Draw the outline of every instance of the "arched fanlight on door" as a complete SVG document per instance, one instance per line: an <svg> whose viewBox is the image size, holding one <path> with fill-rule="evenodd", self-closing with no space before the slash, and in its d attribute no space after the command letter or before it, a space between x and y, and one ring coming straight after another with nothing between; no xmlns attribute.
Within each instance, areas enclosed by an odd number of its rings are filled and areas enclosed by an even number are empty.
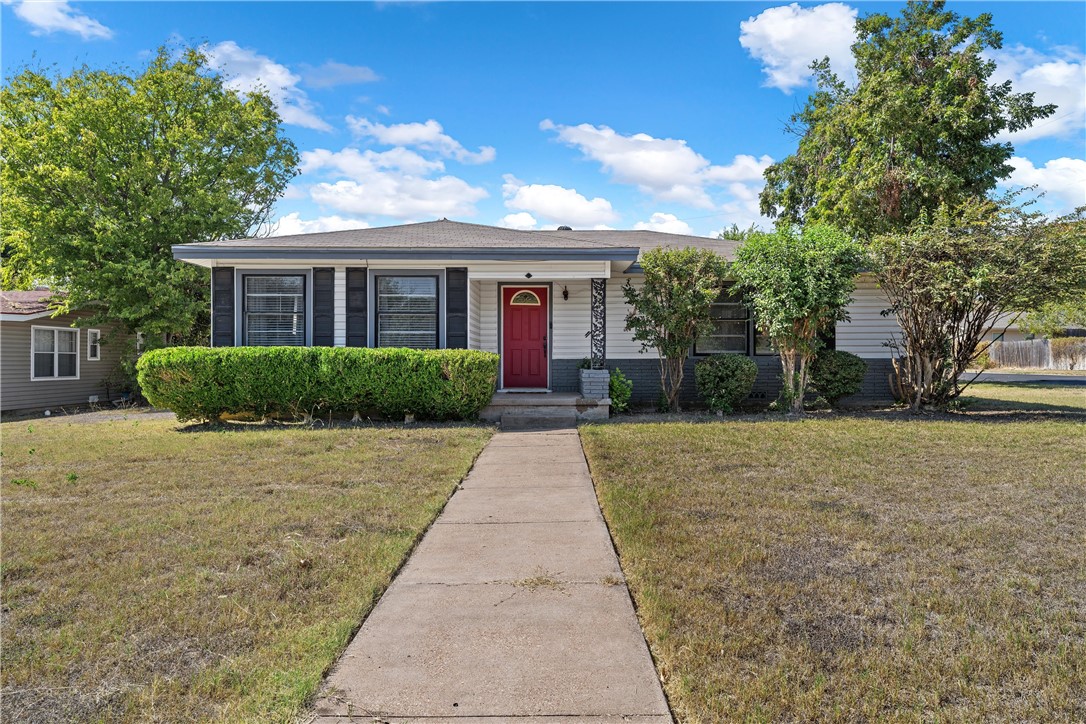
<svg viewBox="0 0 1086 724"><path fill-rule="evenodd" d="M530 290L521 290L514 294L510 301L510 305L527 306L537 306L541 305L540 297Z"/></svg>

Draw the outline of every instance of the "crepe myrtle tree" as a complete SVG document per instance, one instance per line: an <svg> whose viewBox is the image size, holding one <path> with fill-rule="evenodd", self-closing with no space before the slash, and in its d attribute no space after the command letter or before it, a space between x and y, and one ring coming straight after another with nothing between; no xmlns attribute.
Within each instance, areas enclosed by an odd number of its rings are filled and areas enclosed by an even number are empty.
<svg viewBox="0 0 1086 724"><path fill-rule="evenodd" d="M991 347L986 339L993 330L1004 331L1025 311L1079 301L1086 292L1086 208L1054 221L1002 201L974 200L953 209L942 208L930 221L922 218L910 231L877 236L869 247L872 269L891 306L887 313L895 315L902 331L890 344L895 353L894 394L913 409L942 408L959 396L973 380L961 381L971 362Z"/></svg>
<svg viewBox="0 0 1086 724"><path fill-rule="evenodd" d="M726 261L711 250L694 248L672 249L655 248L645 253L640 262L644 272L644 284L639 289L628 282L623 289L625 298L631 309L626 319L626 330L633 332L633 338L642 343L642 352L654 348L658 354L663 408L677 411L679 407L678 396L683 381L685 363L697 338L712 331L711 307L723 290L725 282Z"/></svg>
<svg viewBox="0 0 1086 724"><path fill-rule="evenodd" d="M819 335L833 330L837 321L847 320L846 306L850 303L856 277L864 264L863 246L844 233L826 225L809 225L801 228L783 226L772 232L751 234L739 248L731 272L751 304L759 330L771 340L779 352L782 366L782 395L791 413L801 413L810 375L810 365L821 345Z"/></svg>

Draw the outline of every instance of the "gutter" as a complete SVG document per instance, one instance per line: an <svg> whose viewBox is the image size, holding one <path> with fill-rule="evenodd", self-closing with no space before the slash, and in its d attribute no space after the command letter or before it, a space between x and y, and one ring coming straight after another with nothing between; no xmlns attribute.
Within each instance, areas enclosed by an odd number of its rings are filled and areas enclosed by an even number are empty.
<svg viewBox="0 0 1086 724"><path fill-rule="evenodd" d="M170 248L176 260L229 259L267 259L271 260L324 259L358 260L371 259L403 259L528 261L591 260L636 262L640 251L637 247L617 247L602 249L589 249L501 247L490 248L468 247L417 248L349 248L319 247L309 248L204 246L194 245L175 245Z"/></svg>

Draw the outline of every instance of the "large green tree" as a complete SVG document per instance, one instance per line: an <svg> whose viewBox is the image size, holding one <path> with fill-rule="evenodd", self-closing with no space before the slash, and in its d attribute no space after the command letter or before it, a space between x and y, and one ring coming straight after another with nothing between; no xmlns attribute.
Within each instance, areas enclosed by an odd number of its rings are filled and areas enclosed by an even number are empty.
<svg viewBox="0 0 1086 724"><path fill-rule="evenodd" d="M750 300L759 330L772 340L779 353L782 367L782 395L792 413L802 413L804 395L808 387L811 363L821 347L820 336L833 331L837 322L849 319L846 310L855 286L855 278L863 266L864 256L862 247L847 234L828 226L811 224L801 229L783 226L773 233L755 233L748 236L738 250L730 270Z"/></svg>
<svg viewBox="0 0 1086 724"><path fill-rule="evenodd" d="M8 80L0 92L0 189L3 211L4 287L24 287L43 280L67 292L59 309L97 309L96 323L106 318L117 320L129 331L142 330L149 340L190 337L201 315L206 318L209 281L206 270L172 260L171 245L247 235L257 230L268 218L273 205L296 172L297 148L282 134L280 118L269 95L260 91L242 95L225 87L221 77L209 69L206 58L195 48L173 53L163 47L140 73L82 68L65 77L27 68Z"/></svg>
<svg viewBox="0 0 1086 724"><path fill-rule="evenodd" d="M1014 93L1010 82L992 83L996 63L984 57L984 50L1001 48L1002 38L988 13L970 19L944 9L944 2L910 2L897 18L876 12L856 21L857 40L852 48L858 78L852 87L830 71L828 58L813 64L817 87L802 110L793 116L789 128L799 136L798 151L765 170L766 185L760 197L762 213L791 225L811 221L831 224L867 239L876 234L902 230L926 213L930 217L939 207L958 208L965 199L986 197L1013 169L1007 163L1013 152L1012 144L995 140L1000 132L1020 130L1055 112L1055 105L1035 105L1033 93Z"/></svg>

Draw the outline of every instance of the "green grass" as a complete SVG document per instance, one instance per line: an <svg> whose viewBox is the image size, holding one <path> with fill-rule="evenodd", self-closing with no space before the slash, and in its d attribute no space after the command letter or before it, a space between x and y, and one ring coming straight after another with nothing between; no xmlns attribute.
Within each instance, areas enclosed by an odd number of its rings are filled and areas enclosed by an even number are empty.
<svg viewBox="0 0 1086 724"><path fill-rule="evenodd" d="M976 383L966 388L966 394L960 398L960 405L969 412L1004 411L1037 412L1067 412L1086 413L1086 385L1075 385L996 383Z"/></svg>
<svg viewBox="0 0 1086 724"><path fill-rule="evenodd" d="M291 721L297 716L427 525L432 521L492 432L486 427L455 426L318 429L284 428L235 430L184 428L169 420L134 413L126 418L92 422L94 416L3 423L3 588L2 711L4 721Z"/></svg>
<svg viewBox="0 0 1086 724"><path fill-rule="evenodd" d="M1080 415L1052 415L1031 419L1016 412L917 418L905 413L815 416L799 422L770 417L723 421L606 424L581 428L599 497L673 710L680 721L1083 721L1086 717L1086 490L1083 475L1086 428ZM1005 397L1005 389L984 387L977 394Z"/></svg>

